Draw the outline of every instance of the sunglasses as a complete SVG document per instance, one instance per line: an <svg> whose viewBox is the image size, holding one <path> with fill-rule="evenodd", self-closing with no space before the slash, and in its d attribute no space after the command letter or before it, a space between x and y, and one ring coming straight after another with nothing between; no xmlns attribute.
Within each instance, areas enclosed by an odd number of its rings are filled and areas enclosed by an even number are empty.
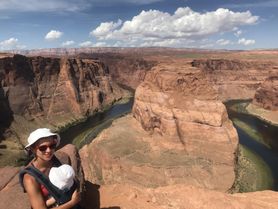
<svg viewBox="0 0 278 209"><path fill-rule="evenodd" d="M38 147L38 149L42 152L46 151L48 148L52 150L55 149L57 144L55 143L54 143L50 145L43 145Z"/></svg>

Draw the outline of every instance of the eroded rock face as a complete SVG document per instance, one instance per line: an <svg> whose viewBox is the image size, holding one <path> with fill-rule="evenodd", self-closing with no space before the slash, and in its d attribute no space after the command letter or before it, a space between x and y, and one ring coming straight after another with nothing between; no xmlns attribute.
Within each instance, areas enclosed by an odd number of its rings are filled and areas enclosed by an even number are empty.
<svg viewBox="0 0 278 209"><path fill-rule="evenodd" d="M1 121L10 121L12 131L20 137L25 138L28 133L37 127L46 126L53 128L61 126L90 114L108 104L122 97L124 93L111 79L107 68L102 62L88 59L47 58L39 57L27 57L19 55L15 55L12 57L5 57L0 59L0 107L4 108L0 110L0 114Z"/></svg>
<svg viewBox="0 0 278 209"><path fill-rule="evenodd" d="M255 96L253 100L253 104L254 104L265 109L274 111L278 111L278 76L271 76L266 79L257 90L255 94Z"/></svg>
<svg viewBox="0 0 278 209"><path fill-rule="evenodd" d="M218 59L205 59L203 60L196 60L192 61L192 66L200 68L205 73L208 80L212 83L214 88L218 93L219 99L223 101L231 99L253 99L256 90L265 79L271 75L277 75L278 71L275 63L268 61L250 61L240 60Z"/></svg>
<svg viewBox="0 0 278 209"><path fill-rule="evenodd" d="M228 118L225 106L217 99L217 94L205 77L202 72L196 71L187 72L183 69L179 69L177 65L174 72L172 69L163 69L151 72L146 78L143 84L138 87L135 96L135 100L133 108L133 115L141 124L144 129L151 133L155 132L174 143L184 146L187 155L183 156L198 159L204 159L211 163L205 163L208 170L214 171L210 178L220 179L217 173L221 170L230 170L230 174L225 175L221 174L221 178L226 178L226 185L221 185L222 189L228 189L234 178L233 170L234 168L234 153L236 149L238 141L237 134L231 122ZM218 187L216 181L210 185L210 189L215 182L215 188ZM200 170L206 170L201 165ZM197 172L192 176L198 176ZM225 155L225 158L220 157Z"/></svg>
<svg viewBox="0 0 278 209"><path fill-rule="evenodd" d="M82 53L77 56L81 57L98 59L102 62L104 62L106 66L108 66L112 79L118 83L134 89L144 80L146 74L156 63L155 61L147 60L141 55L135 52L125 53L124 54L118 53L100 53L86 54Z"/></svg>
<svg viewBox="0 0 278 209"><path fill-rule="evenodd" d="M24 193L22 188L19 183L19 179L18 174L21 168L17 167L5 167L0 169L0 208L17 209L31 209L27 193ZM62 163L71 164L75 170L76 176L80 182L80 191L84 191L84 183L85 183L83 171L82 169L79 155L75 146L69 144L64 147L58 151L56 155Z"/></svg>
<svg viewBox="0 0 278 209"><path fill-rule="evenodd" d="M89 145L83 148L80 153L86 177L89 181L100 184L127 183L140 185L146 187L155 187L176 184L180 183L224 191L228 190L234 182L234 155L238 142L237 134L231 122L228 118L225 106L217 99L217 93L209 83L204 74L200 69L180 65L170 66L165 65L157 67L147 74L145 80L136 90L133 112L134 119L130 116L115 121L111 127L105 131Z"/></svg>

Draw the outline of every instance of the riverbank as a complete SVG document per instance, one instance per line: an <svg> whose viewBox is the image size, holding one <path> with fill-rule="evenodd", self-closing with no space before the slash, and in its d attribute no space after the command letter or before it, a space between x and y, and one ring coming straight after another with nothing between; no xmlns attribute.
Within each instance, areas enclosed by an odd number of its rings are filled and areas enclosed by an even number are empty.
<svg viewBox="0 0 278 209"><path fill-rule="evenodd" d="M237 163L235 172L236 174L236 179L233 186L230 191L232 193L236 193L249 192L265 190L271 188L273 184L273 177L270 169L266 163L255 153L243 145L239 145L237 156Z"/></svg>
<svg viewBox="0 0 278 209"><path fill-rule="evenodd" d="M23 149L23 147L19 146L19 144L15 142L6 140L5 141L1 141L0 150L0 169L1 167L10 166L20 166L24 164L27 158L27 157Z"/></svg>
<svg viewBox="0 0 278 209"><path fill-rule="evenodd" d="M116 101L113 105L107 106L101 110L92 115L88 117L83 121L60 132L61 138L65 140L61 142L61 147L69 143L73 144L79 149L84 145L88 143L100 133L104 129L108 127L112 124L113 120L121 116L130 112L133 104L133 95L131 94L128 96Z"/></svg>
<svg viewBox="0 0 278 209"><path fill-rule="evenodd" d="M226 106L229 114L229 118L233 121L238 133L240 141L239 147L237 155L236 180L232 189L230 190L233 192L248 192L260 190L272 189L277 190L277 183L275 180L278 174L278 170L276 167L278 156L276 152L277 143L275 143L278 129L265 121L249 113L246 109L250 103L250 101L243 100L243 101L237 100L239 101L230 101L226 103Z"/></svg>
<svg viewBox="0 0 278 209"><path fill-rule="evenodd" d="M108 120L109 123L106 122L98 127L91 127L90 122L94 117L97 120L103 116L107 112L117 105L123 105L129 103L131 99L133 101L133 96L134 95L130 94L125 97L113 101L111 104L107 105L100 110L96 110L93 114L85 117L70 121L66 124L62 126L58 127L52 129L60 134L62 139L59 148L67 144L71 143L75 144L80 149L80 144L85 136L86 137L94 128L95 132L93 133L98 133L106 127L107 127L112 123L113 119ZM24 146L15 140L5 140L1 141L0 146L0 167L11 166L21 166L25 164L29 160L24 150ZM80 124L88 124L85 126L92 129L86 130L80 128ZM81 135L76 138L77 134Z"/></svg>
<svg viewBox="0 0 278 209"><path fill-rule="evenodd" d="M270 111L263 108L257 106L251 103L246 107L247 112L252 115L253 115L258 118L270 124L278 127L278 111Z"/></svg>

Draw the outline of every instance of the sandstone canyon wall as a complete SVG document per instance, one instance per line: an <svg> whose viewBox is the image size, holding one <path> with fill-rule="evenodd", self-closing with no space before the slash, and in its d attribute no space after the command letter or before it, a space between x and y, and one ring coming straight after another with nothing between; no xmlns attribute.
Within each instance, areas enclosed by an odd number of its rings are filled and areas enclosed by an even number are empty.
<svg viewBox="0 0 278 209"><path fill-rule="evenodd" d="M278 78L277 73L276 75L270 76L265 79L265 80L256 91L256 92L252 101L253 102L248 105L247 109L249 113L254 115L268 122L277 126L278 126Z"/></svg>
<svg viewBox="0 0 278 209"><path fill-rule="evenodd" d="M213 85L216 90L217 90L220 100L224 101L234 99L253 99L256 91L268 76L273 75L277 75L278 71L277 66L274 62L270 61L256 61L232 59L203 59L201 60L194 60L191 65L197 67L204 71L207 77Z"/></svg>
<svg viewBox="0 0 278 209"><path fill-rule="evenodd" d="M277 76L272 76L267 78L261 85L257 90L254 97L253 103L258 106L268 110L277 111L278 111L278 76L276 75Z"/></svg>
<svg viewBox="0 0 278 209"><path fill-rule="evenodd" d="M227 116L227 112L222 102L231 99L249 99L254 97L256 90L268 76L277 73L277 69L272 62L256 62L228 59L203 59L199 60L170 58L165 55L155 59L155 65L146 65L140 60L134 64L130 61L126 61L116 57L108 58L99 54L99 59L108 63L115 79L136 89L135 100L132 114L114 121L110 128L104 130L91 144L83 147L80 151L85 177L91 183L100 185L100 189L87 196L87 208L96 208L91 201L96 201L103 208L190 208L194 209L205 208L277 208L277 193L268 191L245 194L236 194L232 195L224 193L232 186L235 176L234 172L235 164L235 152L237 148L238 138L235 130ZM81 57L77 59L39 58L45 60L50 60L51 66L59 66L58 72L48 72L44 75L31 70L30 75L40 75L39 77L33 76L33 80L22 78L15 73L11 74L11 78L20 78L19 81L12 79L18 85L24 83L31 83L45 76L49 79L40 87L30 87L29 94L31 98L25 96L23 91L12 98L20 98L24 104L31 100L37 102L32 106L19 117L13 114L15 108L23 109L21 104L10 105L8 98L10 88L0 88L0 104L6 111L0 111L6 118L10 118L10 122L5 121L6 128L23 117L24 121L40 123L41 118L51 121L51 116L45 117L52 112L57 114L57 119L64 108L49 97L39 97L43 103L36 100L42 89L54 89L50 81L55 81L58 91L52 91L56 99L62 97L65 103L65 110L74 111L85 115L88 111L83 104L90 106L90 102L81 102L84 95L93 98L86 90L91 88L90 82L95 82L90 73L80 83L80 67L71 62L81 62L88 66L101 65L101 62ZM109 76L104 66L101 72L110 79L107 85L98 80L102 85L94 84L92 90L104 92L104 100L98 104L106 102L106 90L101 90L97 87L111 89L110 93L120 92ZM65 113L61 113L70 118L79 116L73 115L69 116ZM27 58L20 56L24 60L30 60L38 58ZM77 94L82 85L83 93ZM119 71L125 64L124 73ZM78 79L70 73L74 71L73 75L79 75ZM6 77L1 74L0 78ZM145 81L139 85L141 80ZM115 70L110 66L115 66Z"/></svg>
<svg viewBox="0 0 278 209"><path fill-rule="evenodd" d="M99 184L98 194L100 195L98 204L102 207L137 208L181 208L199 209L204 208L229 208L233 209L246 208L266 208L273 209L277 207L277 192L269 191L241 194L230 194L224 193L232 186L234 179L235 154L238 143L237 134L231 122L228 118L226 109L222 102L228 99L235 99L252 98L257 87L268 74L264 72L257 79L256 74L260 74L260 69L256 69L250 72L250 66L246 67L242 78L240 78L241 63L225 60L215 62L212 69L189 61L165 63L160 63L147 73L143 82L136 88L135 99L132 114L114 121L110 128L105 130L90 144L83 147L80 151L83 166L86 179L95 184ZM215 61L207 60L200 62L210 63ZM216 67L219 63L223 63L220 68ZM256 79L252 80L250 75L254 75ZM233 63L230 67L228 63Z"/></svg>
<svg viewBox="0 0 278 209"><path fill-rule="evenodd" d="M187 63L180 63L171 65L159 65L148 72L143 83L136 89L135 99L133 109L133 117L129 116L116 122L89 145L84 147L81 152L82 161L86 177L91 181L99 184L128 183L149 187L155 187L183 183L223 191L229 190L234 181L234 159L238 141L237 134L229 119L224 105L217 99L217 93L212 87L201 70L192 67Z"/></svg>
<svg viewBox="0 0 278 209"><path fill-rule="evenodd" d="M113 80L120 84L130 88L135 89L144 79L146 74L152 67L156 65L157 62L154 60L148 60L146 57L139 53L126 53L128 52L122 53L111 53L98 53L88 54L82 53L78 54L78 57L83 58L97 59L104 63L108 68L109 66L109 71Z"/></svg>
<svg viewBox="0 0 278 209"><path fill-rule="evenodd" d="M116 83L112 81L109 73L109 69L101 61L87 59L61 58L27 57L19 55L0 58L0 118L2 133L6 138L18 136L25 141L25 137L29 132L39 126L47 126L53 128L62 127L67 124L89 115L107 105L122 97L126 94Z"/></svg>

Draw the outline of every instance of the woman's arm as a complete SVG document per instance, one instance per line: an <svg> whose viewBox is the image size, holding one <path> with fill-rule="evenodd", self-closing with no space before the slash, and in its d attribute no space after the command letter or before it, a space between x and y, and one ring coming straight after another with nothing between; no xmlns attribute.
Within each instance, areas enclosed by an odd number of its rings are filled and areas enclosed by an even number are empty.
<svg viewBox="0 0 278 209"><path fill-rule="evenodd" d="M28 195L30 202L31 205L33 209L47 209L44 198L43 197L40 188L40 186L35 179L35 178L28 174L25 174L23 179L23 183L26 191Z"/></svg>
<svg viewBox="0 0 278 209"><path fill-rule="evenodd" d="M73 194L72 193L72 197L71 200L59 206L55 207L57 209L69 209L73 207L80 202L81 198L81 195L79 191L75 190Z"/></svg>
<svg viewBox="0 0 278 209"><path fill-rule="evenodd" d="M40 186L35 179L31 175L27 174L24 175L23 183L26 191L29 197L30 203L33 209L47 209L46 203L41 193ZM55 207L57 209L69 209L73 207L80 202L81 198L81 194L76 189L72 195L72 196L71 200L59 206Z"/></svg>

